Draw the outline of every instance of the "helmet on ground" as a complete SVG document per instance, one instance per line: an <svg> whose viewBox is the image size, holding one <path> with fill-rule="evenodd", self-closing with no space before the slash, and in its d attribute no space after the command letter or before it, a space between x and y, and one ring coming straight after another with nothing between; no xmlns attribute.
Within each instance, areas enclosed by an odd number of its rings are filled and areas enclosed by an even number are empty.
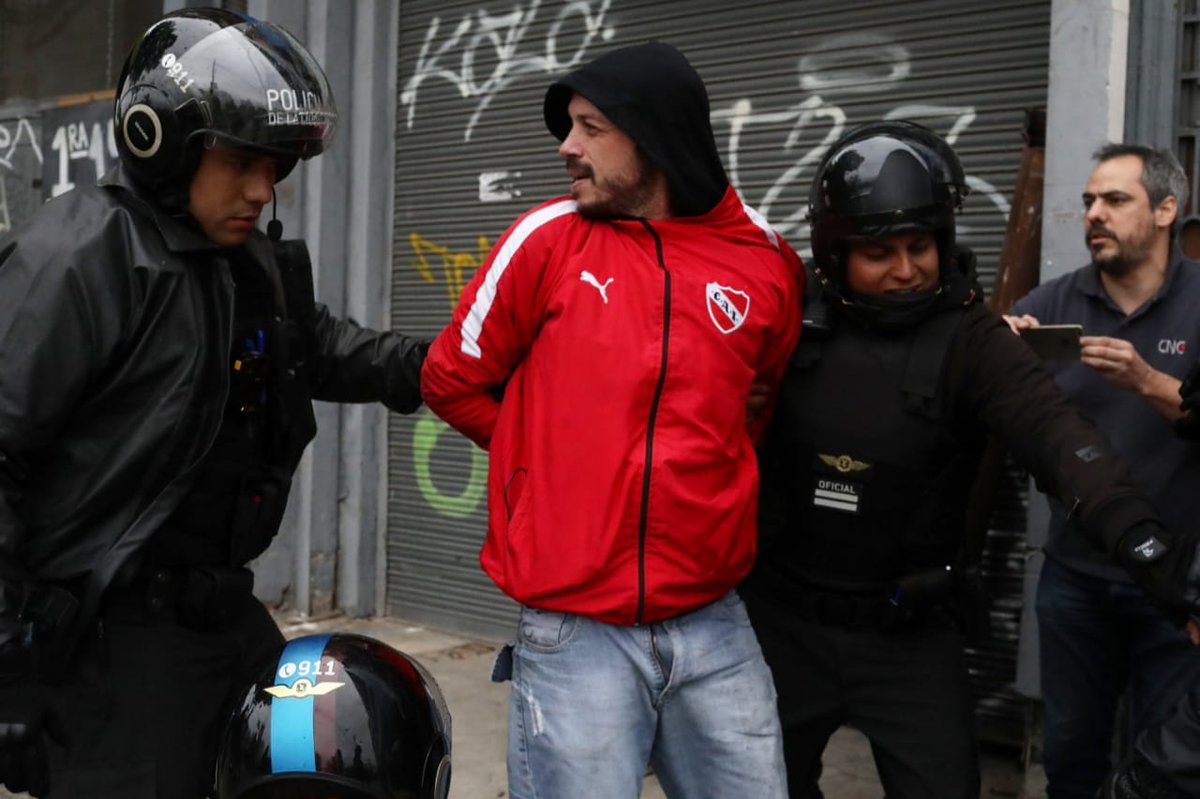
<svg viewBox="0 0 1200 799"><path fill-rule="evenodd" d="M242 697L223 734L216 767L217 795L220 799L264 799L344 797L356 799L445 799L450 786L451 719L437 683L417 661L377 640L352 634L302 636L289 642Z"/></svg>
<svg viewBox="0 0 1200 799"><path fill-rule="evenodd" d="M845 247L849 243L879 239L896 233L925 230L935 235L943 269L950 260L955 239L955 214L968 192L960 161L948 144L932 130L916 123L898 120L869 123L850 131L832 146L820 163L810 195L809 212L813 258L820 277L837 293L845 287Z"/></svg>
<svg viewBox="0 0 1200 799"><path fill-rule="evenodd" d="M277 179L283 179L298 159L315 157L327 147L336 128L337 112L327 78L311 54L283 28L230 10L193 8L171 13L153 24L135 44L124 64L117 91L114 110L115 137L120 158L136 179L169 205L185 191L199 161L200 147L216 141L263 151L278 157Z"/></svg>

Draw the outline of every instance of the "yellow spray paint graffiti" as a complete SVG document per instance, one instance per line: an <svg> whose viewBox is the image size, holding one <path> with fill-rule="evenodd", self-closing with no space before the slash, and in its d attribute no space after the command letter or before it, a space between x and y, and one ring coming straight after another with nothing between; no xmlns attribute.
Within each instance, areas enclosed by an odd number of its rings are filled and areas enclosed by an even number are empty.
<svg viewBox="0 0 1200 799"><path fill-rule="evenodd" d="M476 512L485 497L488 459L486 453L474 446L470 446L471 460L467 484L459 495L444 494L433 481L430 465L440 435L450 430L449 426L426 409L414 426L412 450L417 487L423 498L437 513L450 518L467 518ZM465 285L485 259L491 246L487 236L478 236L476 251L455 251L414 231L408 237L415 257L415 268L425 281L432 283L442 282L446 288L450 309L455 308Z"/></svg>
<svg viewBox="0 0 1200 799"><path fill-rule="evenodd" d="M478 251L451 251L449 247L426 238L418 232L413 231L408 238L416 259L415 267L424 280L434 283L441 279L447 290L450 307L454 309L466 283L485 259L490 249L490 242L486 236L480 235L477 242Z"/></svg>

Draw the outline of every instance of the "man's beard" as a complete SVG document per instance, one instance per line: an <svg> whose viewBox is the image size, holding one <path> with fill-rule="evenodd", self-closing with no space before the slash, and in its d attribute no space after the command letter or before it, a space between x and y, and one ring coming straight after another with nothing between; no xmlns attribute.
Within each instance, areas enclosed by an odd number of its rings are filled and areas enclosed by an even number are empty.
<svg viewBox="0 0 1200 799"><path fill-rule="evenodd" d="M655 182L659 172L639 151L635 173L625 172L598 180L593 171L573 159L568 161L568 166L584 167L587 176L604 196L587 204L579 203L578 212L586 218L599 219L618 217L642 217L646 208L654 198L656 187Z"/></svg>
<svg viewBox="0 0 1200 799"><path fill-rule="evenodd" d="M1152 251L1154 228L1140 230L1123 240L1117 237L1115 233L1101 226L1096 226L1088 230L1088 234L1099 232L1106 234L1117 246L1115 254L1105 256L1092 255L1092 263L1102 272L1114 277L1118 277L1127 274L1147 259Z"/></svg>

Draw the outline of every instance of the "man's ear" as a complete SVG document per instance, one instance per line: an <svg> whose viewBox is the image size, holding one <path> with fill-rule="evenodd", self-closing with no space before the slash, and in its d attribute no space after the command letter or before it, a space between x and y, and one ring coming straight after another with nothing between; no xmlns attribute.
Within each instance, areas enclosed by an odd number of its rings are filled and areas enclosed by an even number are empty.
<svg viewBox="0 0 1200 799"><path fill-rule="evenodd" d="M1154 214L1156 227L1163 228L1170 228L1174 222L1178 214L1179 210L1178 201L1176 197L1172 195L1168 195L1154 210Z"/></svg>

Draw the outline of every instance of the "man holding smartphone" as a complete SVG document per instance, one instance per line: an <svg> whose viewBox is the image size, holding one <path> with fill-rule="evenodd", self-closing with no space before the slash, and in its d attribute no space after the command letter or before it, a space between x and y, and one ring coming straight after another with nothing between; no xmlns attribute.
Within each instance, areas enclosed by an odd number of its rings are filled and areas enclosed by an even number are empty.
<svg viewBox="0 0 1200 799"><path fill-rule="evenodd" d="M1022 328L1018 334L1033 350L1038 357L1044 360L1078 360L1081 356L1082 325L1039 325Z"/></svg>
<svg viewBox="0 0 1200 799"><path fill-rule="evenodd" d="M1092 263L1040 286L1015 304L1006 320L1015 332L1053 323L1082 325L1079 359L1046 361L1058 384L1106 435L1156 505L1169 529L1191 530L1200 518L1200 448L1176 434L1171 423L1182 415L1179 389L1200 345L1200 266L1182 256L1172 237L1189 185L1182 169L1171 153L1135 145L1108 144L1095 154L1096 164L1083 194L1085 233ZM1117 700L1130 687L1131 736L1162 720L1200 673L1200 653L1121 569L1070 533L1069 509L1052 499L1050 528L1037 600L1042 690L1045 706L1044 760L1050 799L1091 799L1107 772Z"/></svg>

